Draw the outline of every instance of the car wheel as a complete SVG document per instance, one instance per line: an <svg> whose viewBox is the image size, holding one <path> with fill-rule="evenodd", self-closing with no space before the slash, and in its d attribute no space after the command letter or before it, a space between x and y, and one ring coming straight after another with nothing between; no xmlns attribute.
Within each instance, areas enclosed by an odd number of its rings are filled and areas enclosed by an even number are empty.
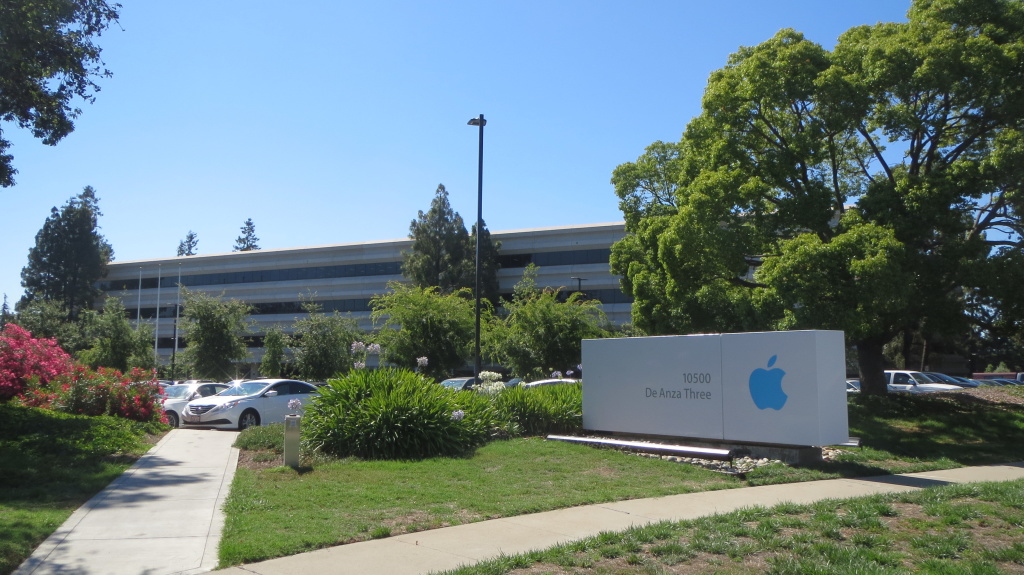
<svg viewBox="0 0 1024 575"><path fill-rule="evenodd" d="M173 428L178 428L180 424L179 416L174 412L168 410L165 414L169 425Z"/></svg>
<svg viewBox="0 0 1024 575"><path fill-rule="evenodd" d="M247 410L239 417L238 429L243 430L250 427L260 426L260 418L257 412L253 410Z"/></svg>

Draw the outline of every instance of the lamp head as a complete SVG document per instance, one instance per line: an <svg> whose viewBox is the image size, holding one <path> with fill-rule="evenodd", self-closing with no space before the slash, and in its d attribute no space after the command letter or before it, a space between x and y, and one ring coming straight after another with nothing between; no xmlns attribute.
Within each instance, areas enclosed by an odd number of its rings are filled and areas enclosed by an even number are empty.
<svg viewBox="0 0 1024 575"><path fill-rule="evenodd" d="M468 125L475 126L486 126L486 121L482 115L476 118L473 118L468 121Z"/></svg>

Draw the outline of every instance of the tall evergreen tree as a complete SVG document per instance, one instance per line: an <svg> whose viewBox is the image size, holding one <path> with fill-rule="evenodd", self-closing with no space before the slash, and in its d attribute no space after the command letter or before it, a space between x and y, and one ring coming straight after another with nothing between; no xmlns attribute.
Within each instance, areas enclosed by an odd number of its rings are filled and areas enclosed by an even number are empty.
<svg viewBox="0 0 1024 575"><path fill-rule="evenodd" d="M252 251L260 249L257 243L259 239L255 234L255 227L252 219L248 218L240 229L242 234L237 238L233 251Z"/></svg>
<svg viewBox="0 0 1024 575"><path fill-rule="evenodd" d="M27 290L18 305L19 309L36 299L60 303L66 309L68 320L75 320L82 310L91 308L95 299L100 294L95 282L106 275L106 266L113 256L113 251L110 245L98 231L98 219L101 214L94 188L86 186L81 194L72 198L59 210L54 207L42 228L37 234L35 246L30 249L28 263L22 271L22 285Z"/></svg>
<svg viewBox="0 0 1024 575"><path fill-rule="evenodd" d="M189 231L184 239L179 244L177 251L177 256L191 256L196 255L196 248L198 243L197 234L189 229Z"/></svg>
<svg viewBox="0 0 1024 575"><path fill-rule="evenodd" d="M7 294L3 294L3 299L2 306L0 306L0 330L2 330L5 325L13 320L13 315L8 304Z"/></svg>
<svg viewBox="0 0 1024 575"><path fill-rule="evenodd" d="M418 218L411 223L409 236L413 241L412 249L404 254L403 275L419 288L438 287L442 293L450 293L461 288L475 289L475 277L476 237L468 233L460 215L451 208L444 184L439 184L428 212L418 211ZM482 296L495 302L497 293L498 246L491 240L489 232L484 224L481 239Z"/></svg>
<svg viewBox="0 0 1024 575"><path fill-rule="evenodd" d="M465 263L474 256L467 249L469 245L469 236L461 216L451 208L445 186L439 183L429 210L425 213L419 210L417 219L411 222L409 236L413 241L412 249L404 254L403 275L418 287L438 287L446 294L458 288L471 286L473 280Z"/></svg>

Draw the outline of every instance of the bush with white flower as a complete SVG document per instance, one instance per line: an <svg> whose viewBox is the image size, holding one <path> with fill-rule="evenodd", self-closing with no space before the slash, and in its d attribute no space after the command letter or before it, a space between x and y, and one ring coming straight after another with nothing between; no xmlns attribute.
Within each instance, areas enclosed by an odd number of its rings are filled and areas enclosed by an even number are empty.
<svg viewBox="0 0 1024 575"><path fill-rule="evenodd" d="M488 371L481 371L479 374L479 382L474 389L479 393L492 396L500 392L505 387L500 373Z"/></svg>

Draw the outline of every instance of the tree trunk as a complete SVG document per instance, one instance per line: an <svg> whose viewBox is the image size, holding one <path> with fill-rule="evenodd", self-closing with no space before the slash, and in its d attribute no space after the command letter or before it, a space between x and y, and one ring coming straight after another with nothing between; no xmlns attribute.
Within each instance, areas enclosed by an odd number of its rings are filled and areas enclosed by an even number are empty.
<svg viewBox="0 0 1024 575"><path fill-rule="evenodd" d="M888 391L884 373L883 352L883 343L879 340L864 340L857 343L859 369L861 386L861 393L873 395L886 395Z"/></svg>

